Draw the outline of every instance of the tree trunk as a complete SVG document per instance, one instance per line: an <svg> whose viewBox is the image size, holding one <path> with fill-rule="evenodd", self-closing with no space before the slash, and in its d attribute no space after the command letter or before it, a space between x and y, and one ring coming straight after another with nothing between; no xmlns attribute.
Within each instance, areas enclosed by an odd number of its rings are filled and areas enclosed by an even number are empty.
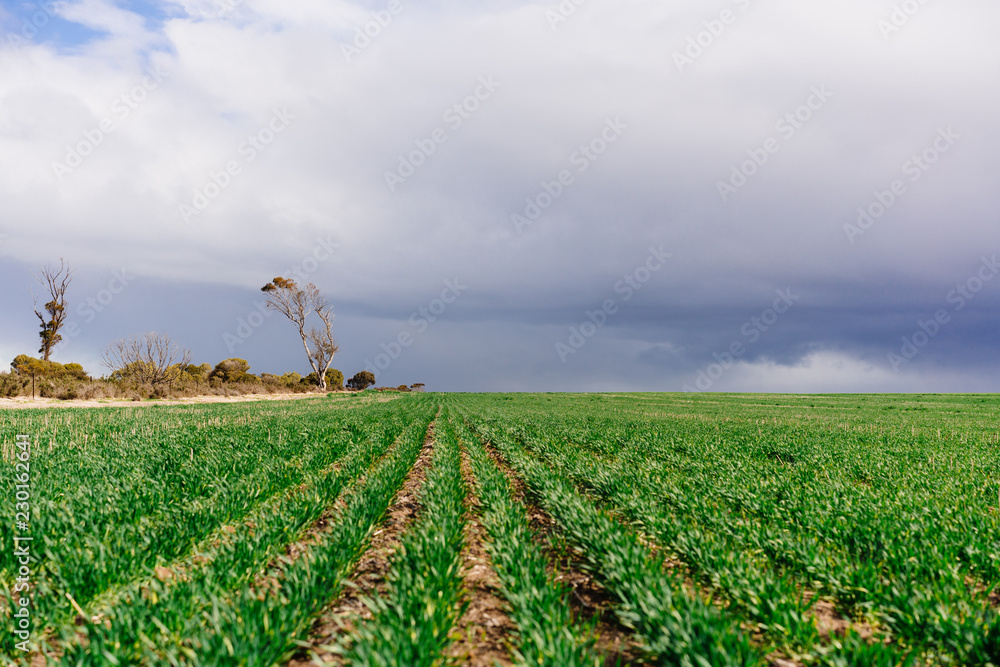
<svg viewBox="0 0 1000 667"><path fill-rule="evenodd" d="M322 374L323 386L323 390L326 391L326 373L329 368L332 364L332 354L326 364L323 370Z"/></svg>
<svg viewBox="0 0 1000 667"><path fill-rule="evenodd" d="M299 331L310 365L314 372L316 372L320 383L321 389L325 392L325 377L320 373L316 363L313 360L311 351L309 348L307 340L307 336L302 326L300 326Z"/></svg>

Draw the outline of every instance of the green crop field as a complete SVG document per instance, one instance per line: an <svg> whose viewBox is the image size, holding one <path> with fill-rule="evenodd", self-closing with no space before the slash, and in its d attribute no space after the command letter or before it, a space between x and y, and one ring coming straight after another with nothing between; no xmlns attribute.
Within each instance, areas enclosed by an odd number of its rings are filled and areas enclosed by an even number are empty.
<svg viewBox="0 0 1000 667"><path fill-rule="evenodd" d="M652 664L721 667L729 665L1000 665L1000 434L1000 396L829 396L685 394L400 394L391 399L367 393L275 402L0 411L2 580L0 654L3 663L86 665L464 664L571 665Z"/></svg>

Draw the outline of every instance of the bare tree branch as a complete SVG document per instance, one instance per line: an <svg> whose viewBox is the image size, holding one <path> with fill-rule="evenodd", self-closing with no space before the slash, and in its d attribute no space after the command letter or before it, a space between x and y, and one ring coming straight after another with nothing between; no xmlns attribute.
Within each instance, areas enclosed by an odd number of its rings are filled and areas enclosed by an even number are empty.
<svg viewBox="0 0 1000 667"><path fill-rule="evenodd" d="M178 379L184 367L191 363L191 355L190 350L183 349L167 335L153 332L149 332L124 339L113 341L102 353L103 364L112 372L112 378L129 380L142 384L158 385L172 383Z"/></svg>

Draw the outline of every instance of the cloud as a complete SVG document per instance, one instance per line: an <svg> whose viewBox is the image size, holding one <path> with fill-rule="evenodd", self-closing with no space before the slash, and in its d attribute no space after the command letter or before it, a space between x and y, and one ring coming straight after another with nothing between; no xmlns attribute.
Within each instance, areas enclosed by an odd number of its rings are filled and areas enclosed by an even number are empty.
<svg viewBox="0 0 1000 667"><path fill-rule="evenodd" d="M993 117L1000 50L986 27L1000 12L994 3L975 2L975 10L928 4L887 37L878 22L892 17L892 3L847 2L829 6L784 2L585 3L553 25L557 3L492 2L466 6L307 1L182 0L155 8L88 0L60 5L59 16L96 32L69 50L56 39L0 46L0 200L3 204L1 255L20 286L31 284L21 269L65 256L94 279L125 261L142 280L185 287L211 313L238 294L232 313L247 311L260 284L308 257L320 238L340 243L339 255L310 274L344 313L337 326L365 329L356 349L341 347L355 366L377 353L381 338L394 336L444 279L460 278L471 286L448 322L421 344L436 378L452 387L674 387L740 336L740 325L766 307L776 289L795 288L803 295L794 312L748 352L740 387L769 386L766 376L806 387L873 383L857 363L891 372L885 355L995 247L999 138ZM999 318L992 285L908 370L950 387L948 367L964 374L970 355L982 359ZM641 262L651 244L670 249L671 262L575 358L563 365L552 349ZM845 230L898 179L906 190L853 244ZM511 215L523 213L566 170L573 179L519 234ZM468 379L469 355L492 359L491 326L515 342L510 358L475 365L483 379ZM948 129L960 137L915 179L906 167ZM153 316L136 309L107 319L108 332ZM628 126L615 143L592 144L611 118ZM15 35L31 7L9 7L2 24ZM753 173L723 202L718 183L731 183L734 170ZM843 354L851 373L835 373L820 354ZM405 162L413 171L393 191L385 179ZM206 338L219 341L232 321L212 321ZM676 55L699 54L679 72ZM499 84L482 96L483 78ZM264 365L280 358L259 349ZM601 153L580 161L593 144Z"/></svg>

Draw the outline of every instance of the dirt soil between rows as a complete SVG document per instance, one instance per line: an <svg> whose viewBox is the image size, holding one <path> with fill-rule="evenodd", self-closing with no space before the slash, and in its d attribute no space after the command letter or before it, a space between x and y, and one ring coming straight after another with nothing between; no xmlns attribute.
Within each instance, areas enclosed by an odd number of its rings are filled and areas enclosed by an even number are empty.
<svg viewBox="0 0 1000 667"><path fill-rule="evenodd" d="M413 467L407 475L383 521L370 540L369 544L337 599L314 624L309 636L310 648L302 650L287 663L287 667L301 667L316 666L316 659L323 663L334 665L346 664L340 656L330 650L344 634L355 630L358 620L371 618L371 614L361 598L382 595L386 590L386 580L393 555L400 545L400 537L421 511L418 496L431 461L433 451L434 423L429 426L423 446Z"/></svg>
<svg viewBox="0 0 1000 667"><path fill-rule="evenodd" d="M596 619L596 647L605 657L605 666L610 667L615 666L646 665L640 646L630 631L619 623L613 609L613 597L582 568L581 561L572 551L560 546L559 530L555 521L535 503L527 486L506 462L500 452L489 443L483 443L486 451L511 484L515 499L525 507L531 527L538 535L550 562L550 572L555 580L568 586L571 592L569 602L576 618Z"/></svg>
<svg viewBox="0 0 1000 667"><path fill-rule="evenodd" d="M485 546L486 532L479 519L481 505L474 491L473 478L467 456L463 453L461 466L463 479L467 490L465 540L462 556L464 582L469 602L468 609L459 621L455 630L456 638L448 651L448 655L471 667L492 667L496 665L511 665L509 647L517 627L507 614L504 602L499 594L500 582Z"/></svg>

